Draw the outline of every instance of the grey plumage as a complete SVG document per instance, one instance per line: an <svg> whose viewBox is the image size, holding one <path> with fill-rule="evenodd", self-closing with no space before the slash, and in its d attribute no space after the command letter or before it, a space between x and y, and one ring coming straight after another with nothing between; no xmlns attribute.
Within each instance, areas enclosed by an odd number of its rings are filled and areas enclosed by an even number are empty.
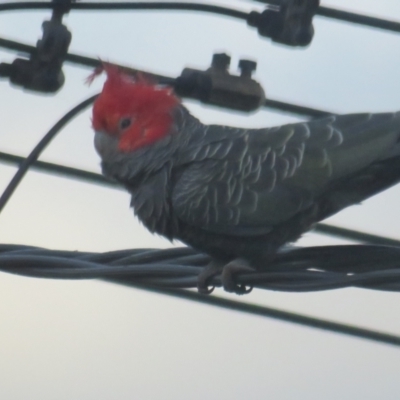
<svg viewBox="0 0 400 400"><path fill-rule="evenodd" d="M239 257L247 259L256 266L262 266L283 243L295 240L317 222L350 205L355 204L400 181L400 113L362 114L334 116L312 121L262 129L241 129L215 125L205 126L180 106L175 110L174 119L175 123L169 135L152 145L138 149L131 153L120 153L115 138L97 131L95 145L102 158L103 173L123 184L132 195L131 204L137 216L149 230L171 239L178 239L223 261L228 261Z"/></svg>

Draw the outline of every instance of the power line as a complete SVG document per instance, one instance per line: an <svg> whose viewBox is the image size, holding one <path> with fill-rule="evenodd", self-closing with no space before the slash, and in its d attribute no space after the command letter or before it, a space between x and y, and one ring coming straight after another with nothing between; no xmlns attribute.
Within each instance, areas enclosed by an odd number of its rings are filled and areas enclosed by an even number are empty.
<svg viewBox="0 0 400 400"><path fill-rule="evenodd" d="M197 11L218 14L244 20L248 20L248 13L225 7L199 3L171 2L98 2L86 3L71 3L68 7L75 10L166 10ZM316 12L317 15L329 18L396 32L400 32L400 22L393 21L327 7L319 6ZM52 2L46 2L33 1L29 2L4 3L0 5L0 11L33 10L53 9L59 7L59 4ZM280 6L281 2L278 0L253 0L267 5L267 7Z"/></svg>
<svg viewBox="0 0 400 400"><path fill-rule="evenodd" d="M287 246L280 249L266 265L259 265L257 270L235 275L235 282L241 286L270 290L290 292L309 292L354 287L384 291L400 292L400 248L369 245L336 245L299 248ZM5 244L0 253L0 271L32 277L58 279L106 279L115 277L131 283L164 288L193 289L197 287L198 276L211 261L209 256L184 247L171 250L143 249L136 249L110 253L85 253L26 248L24 245L10 251ZM214 277L209 285L221 287L221 277Z"/></svg>
<svg viewBox="0 0 400 400"><path fill-rule="evenodd" d="M298 324L303 326L321 329L326 331L348 335L355 337L391 345L400 346L400 337L398 336L385 333L339 323L281 310L263 306L230 300L215 296L205 296L191 291L183 290L145 288L145 290L172 296L183 299L210 305L221 307L225 309L242 312L252 315L262 316ZM126 283L122 283L123 285L135 287L140 289L142 287ZM118 280L109 280L109 281L121 284Z"/></svg>
<svg viewBox="0 0 400 400"><path fill-rule="evenodd" d="M173 2L94 2L88 3L82 2L76 3L72 2L68 7L74 10L105 10L109 11L116 10L161 10L190 11L197 11L222 15L244 20L248 19L248 13L225 7L199 3ZM40 2L33 1L31 2L23 2L0 4L0 11L33 10L54 9L60 6L57 2Z"/></svg>
<svg viewBox="0 0 400 400"><path fill-rule="evenodd" d="M108 180L102 175L95 173L71 167L69 167L53 163L45 162L36 159L31 165L30 168L45 173L53 174L67 178L79 180L89 183L98 184L112 187L116 189L122 189L115 183ZM0 152L0 161L6 163L17 166L24 162L27 158L3 152Z"/></svg>
<svg viewBox="0 0 400 400"><path fill-rule="evenodd" d="M325 111L309 107L298 105L288 103L270 99L265 99L264 107L277 110L304 116L308 117L315 118L325 117L334 114L331 112Z"/></svg>
<svg viewBox="0 0 400 400"><path fill-rule="evenodd" d="M334 113L313 108L289 103L271 99L265 99L264 107L308 117L323 117ZM99 59L89 57L75 54L68 53L66 56L65 61L69 63L86 67L94 68L99 65ZM8 39L0 38L0 47L8 50L27 53L30 54L36 51L35 47ZM123 69L134 72L142 72L153 77L162 84L173 85L177 79L161 75L147 72L120 65Z"/></svg>
<svg viewBox="0 0 400 400"><path fill-rule="evenodd" d="M317 12L317 16L318 15L330 18L362 25L366 26L395 32L400 34L400 22L392 21L374 17L348 12L331 8L325 7L320 6Z"/></svg>
<svg viewBox="0 0 400 400"><path fill-rule="evenodd" d="M0 212L1 212L28 170L32 162L36 161L41 153L59 131L78 114L91 104L92 104L97 96L97 94L84 101L79 104L62 117L49 131L35 147L28 156L19 166L17 172L4 191L0 198Z"/></svg>
<svg viewBox="0 0 400 400"><path fill-rule="evenodd" d="M215 296L206 296L187 290L164 288L156 285L162 285L162 280L171 286L172 281L181 282L194 281L199 271L209 260L208 256L197 253L193 249L184 247L161 250L146 249L123 250L106 253L96 253L69 251L50 250L27 246L11 245L0 245L0 265L2 271L21 275L45 278L68 279L78 279L99 278L106 281L188 300L254 315L272 318L305 326L348 335L391 345L400 346L400 337L390 334L325 320L268 307L230 300ZM313 252L315 256L319 257L319 252L317 248L294 249L293 252ZM341 246L346 247L358 248L365 247L373 252L380 249L373 246ZM332 251L337 251L340 246L332 246ZM399 253L400 249L394 249L394 253ZM187 273L192 278L185 278ZM344 266L339 264L339 269ZM279 256L285 257L285 253Z"/></svg>
<svg viewBox="0 0 400 400"><path fill-rule="evenodd" d="M106 179L102 175L84 170L52 163L36 160L31 165L32 169L45 173L49 173L65 177L65 178L76 179L84 182L106 186L117 189L123 189L115 183ZM376 235L335 226L320 223L315 226L314 231L318 233L330 236L334 236L363 243L367 243L376 245L391 246L400 246L400 241ZM3 152L0 152L0 162L2 162L17 166L25 160L25 157L15 155Z"/></svg>
<svg viewBox="0 0 400 400"><path fill-rule="evenodd" d="M368 243L377 245L390 246L400 246L400 240L392 239L362 232L325 224L316 224L315 231L322 234L344 238L355 241L363 243Z"/></svg>

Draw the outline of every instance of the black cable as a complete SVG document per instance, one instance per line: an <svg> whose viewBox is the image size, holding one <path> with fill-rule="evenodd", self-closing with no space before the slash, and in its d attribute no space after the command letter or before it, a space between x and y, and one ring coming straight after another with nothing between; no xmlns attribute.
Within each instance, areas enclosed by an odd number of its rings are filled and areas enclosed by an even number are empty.
<svg viewBox="0 0 400 400"><path fill-rule="evenodd" d="M316 12L316 15L347 22L349 22L366 26L400 33L400 22L387 20L383 19L360 14L349 12L342 10L321 6L319 6ZM252 0L268 5L272 5L279 6L282 2L279 0Z"/></svg>
<svg viewBox="0 0 400 400"><path fill-rule="evenodd" d="M248 13L224 7L207 4L196 3L174 2L99 2L85 3L83 2L75 3L74 2L69 5L70 9L79 10L168 10L191 11L197 11L217 14L245 20L248 18ZM0 11L23 10L32 10L53 9L60 6L56 3L34 1L32 2L4 3L0 5Z"/></svg>
<svg viewBox="0 0 400 400"><path fill-rule="evenodd" d="M292 247L284 247L277 252L273 260L253 271L234 276L238 283L262 289L291 292L306 292L328 290L349 287L355 287L386 291L400 292L400 247L394 247L367 245L336 245L300 248ZM40 278L63 279L105 279L116 277L129 283L171 288L197 288L197 276L210 263L210 257L187 248L160 251L155 249L134 249L129 251L106 253L105 259L102 254L59 251L26 248L21 245L19 250L5 245L0 245L0 271ZM212 279L212 285L221 286L220 276Z"/></svg>
<svg viewBox="0 0 400 400"><path fill-rule="evenodd" d="M0 262L1 270L11 273L45 278L76 279L98 278L110 282L211 305L255 315L272 318L311 327L371 340L382 343L400 346L400 337L393 335L329 321L267 307L235 301L214 296L205 296L191 291L162 287L163 283L179 285L179 283L194 282L199 271L209 262L209 258L189 248L175 248L162 250L148 249L123 250L104 253L97 253L49 250L27 246L5 244L0 246ZM364 253L364 258L358 265L358 269L368 272L368 267L361 262L368 258L381 257L387 267L396 273L394 260L398 263L400 249L390 249L391 255L385 249L378 246L325 246L321 248L306 248L289 250L278 255L277 264L271 263L272 270L288 269L289 274L293 272L289 262L285 268L285 260L294 261L298 267L304 261L309 262L313 257L316 262L329 266L330 262L325 253L327 251L336 258L332 266L337 272L344 268L343 264L337 262L341 257L342 252L350 253ZM397 269L397 281L399 278L399 269ZM359 261L358 254L353 259ZM300 284L293 281L293 285ZM155 288L155 284L161 285Z"/></svg>
<svg viewBox="0 0 400 400"><path fill-rule="evenodd" d="M52 163L40 161L35 161L31 164L31 168L41 172L54 174L68 178L80 180L89 183L98 184L122 190L122 187L113 182L108 180L101 175L96 173ZM313 231L321 234L343 238L363 243L388 246L400 246L400 241L398 240L388 238L344 228L325 224L317 224ZM20 156L2 152L0 152L0 162L8 163L12 165L18 165L24 162L25 158Z"/></svg>
<svg viewBox="0 0 400 400"><path fill-rule="evenodd" d="M325 111L303 106L288 103L271 99L267 99L264 104L264 107L308 117L322 117L334 114L331 112ZM35 51L35 47L18 42L2 38L0 38L0 47L3 48L14 51L27 53L31 53ZM73 54L67 54L65 61L70 63L84 66L94 68L99 65L99 60L94 58ZM155 78L159 83L170 85L174 85L176 80L173 78L138 70L123 66L120 66L124 69L132 71L142 72Z"/></svg>
<svg viewBox="0 0 400 400"><path fill-rule="evenodd" d="M317 12L317 15L339 20L353 23L371 27L376 28L387 30L395 32L400 33L400 22L392 21L374 17L348 12L341 10L325 7L320 6Z"/></svg>
<svg viewBox="0 0 400 400"><path fill-rule="evenodd" d="M400 240L392 239L362 232L335 226L323 224L318 224L314 230L321 234L343 238L363 243L367 243L371 244L389 246L400 246Z"/></svg>
<svg viewBox="0 0 400 400"><path fill-rule="evenodd" d="M71 3L70 8L77 10L171 10L194 11L213 13L227 16L244 20L248 20L248 13L224 7L207 4L195 3L173 2L154 2L150 3L146 2L101 2L94 2L92 3ZM400 32L400 23L397 22L345 11L322 6L317 9L316 14L322 16L343 21L354 23L395 32ZM16 3L4 3L0 5L0 11L53 9L59 6L55 3L37 2L20 2ZM271 7L280 5L280 0L254 0Z"/></svg>
<svg viewBox="0 0 400 400"><path fill-rule="evenodd" d="M279 101L270 99L265 99L264 107L290 113L309 117L314 118L320 118L328 116L334 113L303 106L297 105Z"/></svg>
<svg viewBox="0 0 400 400"><path fill-rule="evenodd" d="M330 321L268 307L230 300L215 296L204 296L187 290L144 288L137 285L131 285L128 283L121 283L124 285L175 297L205 304L221 307L225 309L242 312L249 314L265 317L273 318L279 320L319 329L327 331L351 336L385 344L400 346L400 337L395 335L380 332ZM117 280L110 280L108 281L122 284Z"/></svg>
<svg viewBox="0 0 400 400"><path fill-rule="evenodd" d="M106 2L98 3L94 2L92 3L71 3L70 8L77 10L169 10L196 11L212 13L223 15L244 20L248 20L248 13L224 7L207 4L178 2L174 3L160 2L154 2L150 3L144 2ZM400 32L400 23L398 22L345 11L322 6L317 9L317 15L348 22L391 31L396 32ZM53 9L59 6L55 3L37 2L19 2L17 3L4 3L0 5L0 11L31 10ZM268 6L279 6L279 0L255 0Z"/></svg>
<svg viewBox="0 0 400 400"><path fill-rule="evenodd" d="M94 101L97 95L94 95L82 102L72 109L59 120L46 134L24 161L20 164L19 168L0 198L0 213L5 206L33 162L37 160L41 153L54 137L65 125Z"/></svg>
<svg viewBox="0 0 400 400"><path fill-rule="evenodd" d="M100 184L100 185L113 187L114 188L119 188L119 186L115 183L106 179L103 175L75 168L52 163L35 160L29 167L41 172L54 174L60 176L76 180L81 180L88 183ZM26 158L8 153L0 152L0 162L8 163L9 164L18 166L24 162Z"/></svg>

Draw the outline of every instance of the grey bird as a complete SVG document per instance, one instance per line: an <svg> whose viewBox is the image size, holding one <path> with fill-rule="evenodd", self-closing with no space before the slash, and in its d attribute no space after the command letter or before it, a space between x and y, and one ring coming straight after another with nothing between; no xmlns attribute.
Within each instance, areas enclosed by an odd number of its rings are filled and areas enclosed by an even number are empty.
<svg viewBox="0 0 400 400"><path fill-rule="evenodd" d="M243 294L248 289L235 283L235 274L255 268L268 268L268 263L283 245L295 241L318 222L395 184L400 181L400 113L359 114L339 115L276 127L259 129L244 129L215 125L204 125L184 108L171 89L163 88L142 79L134 79L110 65L104 65L107 77L103 90L93 106L93 127L95 131L95 146L102 160L102 173L123 185L132 195L131 205L135 213L148 230L172 240L177 239L211 256L213 261L198 278L199 292L209 293L208 283L213 276L220 273L225 290Z"/></svg>

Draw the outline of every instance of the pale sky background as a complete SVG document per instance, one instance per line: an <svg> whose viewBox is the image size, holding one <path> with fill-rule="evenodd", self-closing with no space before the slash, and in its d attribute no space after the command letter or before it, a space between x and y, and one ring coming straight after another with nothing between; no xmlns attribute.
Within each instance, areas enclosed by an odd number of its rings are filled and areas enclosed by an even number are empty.
<svg viewBox="0 0 400 400"><path fill-rule="evenodd" d="M0 273L0 399L15 400L207 399L342 400L399 400L400 352L398 348L273 320L220 309L97 281L62 281L33 279ZM242 21L215 15L190 12L73 12L64 20L73 35L70 51L176 77L185 66L207 69L214 52L226 51L232 55L231 70L235 72L239 58L250 58L258 61L257 77L271 98L341 113L365 111L391 111L400 109L400 35L319 17L315 18L315 37L308 49L295 49L272 43ZM127 193L31 171L0 216L0 243L34 245L52 249L102 251L138 247L169 247L170 243L146 232L133 217ZM83 82L91 70L65 64L66 84L58 94L49 96L25 92L0 80L0 150L25 156L50 127L69 109L101 88L101 79L89 88ZM279 308L400 335L400 294L347 289L315 293L291 294L256 290L240 300ZM400 191L398 186L330 219L330 223L400 239L398 206ZM46 150L40 159L99 172L99 158L93 149L89 110L71 123ZM261 110L251 115L233 113L187 101L187 106L201 121L251 127L271 126L298 120L295 116ZM0 36L32 44L41 37L41 23L50 17L50 11L0 12ZM324 5L400 21L400 2L396 0L322 0ZM244 10L262 9L262 5L252 1L216 0L211 4L222 4ZM308 233L299 244L312 245L341 241ZM0 163L0 189L5 187L16 169ZM0 50L0 62L11 62L17 54ZM238 300L237 296L216 290L215 294Z"/></svg>

